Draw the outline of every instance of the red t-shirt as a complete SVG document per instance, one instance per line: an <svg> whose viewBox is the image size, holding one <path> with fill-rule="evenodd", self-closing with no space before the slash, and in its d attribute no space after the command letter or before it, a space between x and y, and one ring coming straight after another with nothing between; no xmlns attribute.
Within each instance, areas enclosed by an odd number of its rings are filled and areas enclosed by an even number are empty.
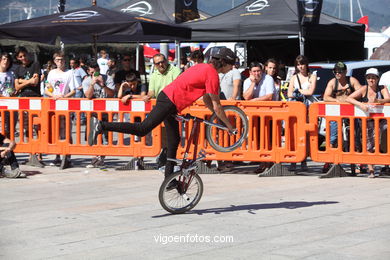
<svg viewBox="0 0 390 260"><path fill-rule="evenodd" d="M210 64L198 64L192 67L191 67L184 72L180 75L170 84L165 87L163 91L168 97L176 106L178 112L189 106L194 102L205 94L212 94L219 95L219 77L217 72L215 68Z"/></svg>

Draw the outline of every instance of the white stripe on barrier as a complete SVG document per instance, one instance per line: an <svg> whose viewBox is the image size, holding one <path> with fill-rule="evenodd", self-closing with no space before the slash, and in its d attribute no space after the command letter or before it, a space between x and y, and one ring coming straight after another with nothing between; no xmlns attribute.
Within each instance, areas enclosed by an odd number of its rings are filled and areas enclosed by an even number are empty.
<svg viewBox="0 0 390 260"><path fill-rule="evenodd" d="M59 111L68 111L69 109L68 104L68 100L56 100L55 105L56 110Z"/></svg>
<svg viewBox="0 0 390 260"><path fill-rule="evenodd" d="M326 105L326 115L331 116L339 116L340 114L340 106L338 105Z"/></svg>
<svg viewBox="0 0 390 260"><path fill-rule="evenodd" d="M320 104L320 116L345 116L366 117L377 116L383 114L384 117L390 117L390 106L368 104L369 108L368 112L363 111L360 107L352 105L353 104L348 105L344 104ZM342 112L341 109L345 109Z"/></svg>
<svg viewBox="0 0 390 260"><path fill-rule="evenodd" d="M30 110L41 110L41 100L37 100L34 99L30 100Z"/></svg>
<svg viewBox="0 0 390 260"><path fill-rule="evenodd" d="M85 111L93 111L93 101L91 100L81 100L80 109L80 110Z"/></svg>
<svg viewBox="0 0 390 260"><path fill-rule="evenodd" d="M107 100L106 103L106 111L119 111L119 102L121 101L114 100L116 101Z"/></svg>
<svg viewBox="0 0 390 260"><path fill-rule="evenodd" d="M143 101L131 101L131 111L140 112L146 111L145 110L145 102Z"/></svg>

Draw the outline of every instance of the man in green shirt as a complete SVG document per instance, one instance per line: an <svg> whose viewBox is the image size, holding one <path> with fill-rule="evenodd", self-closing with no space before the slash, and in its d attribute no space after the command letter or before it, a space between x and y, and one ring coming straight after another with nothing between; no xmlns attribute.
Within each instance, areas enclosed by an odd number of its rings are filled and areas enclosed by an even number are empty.
<svg viewBox="0 0 390 260"><path fill-rule="evenodd" d="M144 97L144 101L147 102L152 98L156 98L162 89L169 84L178 77L181 72L179 68L176 67L169 64L165 56L161 53L154 55L153 60L155 68L156 68L150 78L148 94Z"/></svg>

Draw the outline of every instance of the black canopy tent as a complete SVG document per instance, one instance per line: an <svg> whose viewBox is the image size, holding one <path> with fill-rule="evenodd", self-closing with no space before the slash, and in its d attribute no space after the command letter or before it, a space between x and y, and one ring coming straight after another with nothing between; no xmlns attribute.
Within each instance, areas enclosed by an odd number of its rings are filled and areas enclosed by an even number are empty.
<svg viewBox="0 0 390 260"><path fill-rule="evenodd" d="M250 0L237 7L219 15L202 21L190 22L185 24L192 28L192 41L247 41L249 59L264 59L270 57L274 57L287 60L290 60L299 54L299 40L298 38L300 30L297 12L297 5L296 1L288 0ZM347 22L321 13L320 22L318 25L304 25L302 29L304 40L305 55L309 57L311 61L327 60L332 59L360 59L364 58L364 25Z"/></svg>
<svg viewBox="0 0 390 260"><path fill-rule="evenodd" d="M177 3L177 0L163 0L165 1L157 0L151 0L143 1L135 0L131 0L119 6L114 8L114 10L138 16L161 20L167 22L173 23L177 23L178 21L176 13L177 11L175 7ZM193 17L191 18L203 20L211 16L210 15L197 9L192 11L197 13L191 16ZM196 1L191 1L191 4L196 5Z"/></svg>
<svg viewBox="0 0 390 260"><path fill-rule="evenodd" d="M65 44L79 43L102 42L109 43L140 42L167 41L187 39L191 38L191 29L182 26L170 24L166 22L148 18L141 17L110 10L96 6L89 7L26 20L0 25L0 39L11 39L29 41L50 44L55 44L58 35Z"/></svg>

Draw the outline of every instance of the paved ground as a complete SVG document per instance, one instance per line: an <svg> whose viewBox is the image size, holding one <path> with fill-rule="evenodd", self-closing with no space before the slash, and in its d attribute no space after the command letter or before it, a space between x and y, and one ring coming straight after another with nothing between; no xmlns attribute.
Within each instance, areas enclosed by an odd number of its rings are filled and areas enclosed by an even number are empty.
<svg viewBox="0 0 390 260"><path fill-rule="evenodd" d="M390 259L390 178L369 179L364 176L327 179L318 179L319 165L309 164L311 173L298 176L284 177L258 177L252 173L253 167L242 167L229 173L202 175L205 191L202 199L194 211L181 215L170 215L162 209L158 201L157 192L163 176L157 170L140 171L88 170L83 167L91 160L85 158L75 158L75 168L59 171L56 167L37 168L22 166L29 176L25 179L0 179L0 259L171 259L181 257L188 259L355 259ZM111 166L126 162L108 157Z"/></svg>

